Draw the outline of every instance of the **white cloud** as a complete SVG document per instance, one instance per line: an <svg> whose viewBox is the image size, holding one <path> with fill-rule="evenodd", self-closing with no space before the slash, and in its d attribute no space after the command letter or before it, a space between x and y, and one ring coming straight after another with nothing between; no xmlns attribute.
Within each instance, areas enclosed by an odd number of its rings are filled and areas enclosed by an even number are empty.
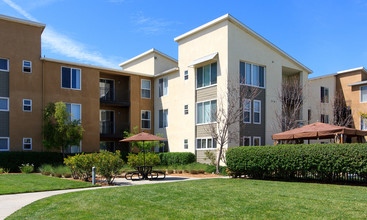
<svg viewBox="0 0 367 220"><path fill-rule="evenodd" d="M71 58L74 58L82 62L86 62L107 67L117 67L119 62L116 63L106 59L98 52L89 51L84 44L76 41L66 36L59 33L51 28L47 27L42 34L43 46L53 52L58 53ZM2 0L7 4L14 9L19 13L28 19L34 21L38 22L39 21L21 7L13 2L12 0Z"/></svg>
<svg viewBox="0 0 367 220"><path fill-rule="evenodd" d="M156 34L163 33L169 31L169 26L173 25L178 22L170 21L165 21L164 19L148 17L144 16L142 12L138 12L132 19L136 27L137 25L137 31L142 32L146 34Z"/></svg>

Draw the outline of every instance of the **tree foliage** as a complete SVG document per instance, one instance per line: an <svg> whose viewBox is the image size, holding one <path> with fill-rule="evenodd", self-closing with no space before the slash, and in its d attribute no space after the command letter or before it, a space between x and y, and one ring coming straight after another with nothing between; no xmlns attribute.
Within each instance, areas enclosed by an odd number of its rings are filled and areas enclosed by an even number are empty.
<svg viewBox="0 0 367 220"><path fill-rule="evenodd" d="M46 106L44 110L43 121L43 134L44 138L42 142L46 149L61 149L64 156L65 150L68 146L77 145L80 143L84 129L82 127L79 120L70 120L71 116L67 111L65 103L61 102L55 103L50 103Z"/></svg>
<svg viewBox="0 0 367 220"><path fill-rule="evenodd" d="M153 148L157 146L162 147L166 146L165 145L164 143L160 143L160 141L138 141L136 142L131 142L131 145L132 149L135 147L139 149L141 151L149 151L153 149ZM134 127L132 132L126 131L123 132L124 139L135 135L139 133L138 126ZM163 135L159 134L158 134L155 136L163 137Z"/></svg>

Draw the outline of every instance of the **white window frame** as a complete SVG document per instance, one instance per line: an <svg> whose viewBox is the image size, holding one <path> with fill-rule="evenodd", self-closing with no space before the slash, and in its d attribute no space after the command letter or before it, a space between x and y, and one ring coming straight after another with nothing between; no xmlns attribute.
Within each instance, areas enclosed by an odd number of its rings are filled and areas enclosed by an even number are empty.
<svg viewBox="0 0 367 220"><path fill-rule="evenodd" d="M80 124L82 121L82 104L76 103L64 103L66 104L64 105L69 104L71 105L71 109L69 110L71 110L70 115L72 111L72 106L75 105L79 105L80 107L80 119L73 119L76 120L80 120ZM72 117L74 116L71 116L71 120L73 120Z"/></svg>
<svg viewBox="0 0 367 220"><path fill-rule="evenodd" d="M213 148L214 143L214 139L211 137L197 137L195 140L195 146L196 150L213 150L218 148ZM202 140L206 140L206 148L197 148L197 142L200 138L202 144ZM208 148L208 140L211 140L211 143L212 147L210 148Z"/></svg>
<svg viewBox="0 0 367 220"><path fill-rule="evenodd" d="M188 139L184 139L184 149L188 149Z"/></svg>
<svg viewBox="0 0 367 220"><path fill-rule="evenodd" d="M242 146L246 146L245 143L245 139L249 139L249 145L247 146L252 146L252 140L251 136L243 136L242 141Z"/></svg>
<svg viewBox="0 0 367 220"><path fill-rule="evenodd" d="M0 69L0 71L9 72L9 59L5 58L1 58L0 56L0 59L7 60L7 69Z"/></svg>
<svg viewBox="0 0 367 220"><path fill-rule="evenodd" d="M23 150L32 150L32 146L33 146L32 142L32 138L24 137L23 138ZM26 149L25 146L25 144L30 144L30 149ZM25 139L26 140L29 139L30 141L30 143L25 143Z"/></svg>
<svg viewBox="0 0 367 220"><path fill-rule="evenodd" d="M162 109L158 110L158 127L161 128L168 128L168 121L169 121L168 118L168 108L166 109ZM160 127L160 116L159 111L162 111L163 113L162 123L163 123L162 127ZM166 120L163 119L165 118L164 115L165 115L164 112L167 111L167 116ZM167 124L167 126L164 125ZM167 123L164 122L166 122L167 120Z"/></svg>
<svg viewBox="0 0 367 220"><path fill-rule="evenodd" d="M9 110L9 98L7 97L0 97L0 99L8 100L7 101L7 109L0 109L0 111L3 111L8 112Z"/></svg>
<svg viewBox="0 0 367 220"><path fill-rule="evenodd" d="M366 101L362 101L362 91L364 87L366 91L367 89L367 85L365 86L360 86L360 103L366 103L367 101L366 99Z"/></svg>
<svg viewBox="0 0 367 220"><path fill-rule="evenodd" d="M253 123L256 124L261 124L261 100L253 100L254 104L253 105L253 112L254 110L253 117ZM257 112L255 112L255 102L258 103L259 103L259 111ZM255 122L255 113L259 113L259 122Z"/></svg>
<svg viewBox="0 0 367 220"><path fill-rule="evenodd" d="M250 124L251 124L252 118L251 119L252 115L252 103L250 99L244 99L243 104L243 123ZM245 121L244 113L246 112L249 112L249 115L248 120L250 121ZM250 105L248 110L245 109L245 105L246 107L245 103L248 102L249 104Z"/></svg>
<svg viewBox="0 0 367 220"><path fill-rule="evenodd" d="M151 91L152 85L151 80L143 79L141 79L141 98L146 99L151 99ZM143 81L149 81L150 88L148 89L142 87L143 85ZM145 97L143 97L143 92L142 91L145 90L149 90L149 98Z"/></svg>
<svg viewBox="0 0 367 220"><path fill-rule="evenodd" d="M188 70L185 70L184 73L184 79L185 81L189 79Z"/></svg>
<svg viewBox="0 0 367 220"><path fill-rule="evenodd" d="M261 88L265 88L266 86L266 66L261 65L252 63L245 61L240 60L240 63L245 63L245 76L246 74L246 64L250 64L251 66L251 84L247 84L246 81L245 79L244 82L240 82L241 85L245 85L255 87ZM264 69L264 86L260 86L254 85L254 66L256 66L263 67Z"/></svg>
<svg viewBox="0 0 367 220"><path fill-rule="evenodd" d="M23 99L23 110L25 112L32 112L32 100L30 99ZM25 110L24 107L25 107L28 106L30 107L30 110ZM30 104L28 105L25 104L25 101L30 101Z"/></svg>
<svg viewBox="0 0 367 220"><path fill-rule="evenodd" d="M61 88L65 89L80 90L78 91L82 90L82 70L80 68L76 68L65 66L61 66L60 75L61 73ZM70 78L70 88L66 87L63 87L62 84L62 69L64 68L70 68L70 73L71 71ZM72 88L72 69L75 69L80 70L79 88L80 89L74 88Z"/></svg>
<svg viewBox="0 0 367 220"><path fill-rule="evenodd" d="M151 111L149 110L141 110L141 129L151 129ZM142 121L149 121L149 128L143 128L142 125ZM149 119L143 119L142 115L143 117L143 112L149 112Z"/></svg>
<svg viewBox="0 0 367 220"><path fill-rule="evenodd" d="M216 86L218 83L218 62L213 62L211 63L197 67L196 69L195 67L195 74L196 72L195 77L196 77L195 86L196 90L198 90L210 87ZM203 81L202 81L204 84L204 67L206 66L209 65L210 67L210 75L209 73L210 79L210 84L206 86L196 87L198 86L197 83L197 69L202 68L203 68ZM217 63L217 82L215 84L211 84L212 69L211 65L215 63Z"/></svg>
<svg viewBox="0 0 367 220"><path fill-rule="evenodd" d="M9 137L0 137L0 139L7 139L7 149L0 149L0 151L9 151L9 144L10 140Z"/></svg>
<svg viewBox="0 0 367 220"><path fill-rule="evenodd" d="M196 103L196 113L195 117L196 125L202 125L215 123L218 121L213 121L198 123L197 119L198 113L198 104L209 102L210 104L210 121L212 117L212 115L211 102L213 101L217 101L217 99L210 99L212 100L208 100L199 102ZM204 120L205 111L203 106L203 113L202 111L203 117L202 117ZM218 108L218 102L217 104L216 109Z"/></svg>
<svg viewBox="0 0 367 220"><path fill-rule="evenodd" d="M255 146L262 146L261 143L261 137L259 136L253 136L253 141L252 145ZM259 141L259 145L255 145L255 139L258 139Z"/></svg>
<svg viewBox="0 0 367 220"><path fill-rule="evenodd" d="M167 96L169 91L168 90L168 77L163 77L159 79L158 78L158 96L160 97ZM160 91L160 80L162 80L162 94L159 93ZM166 94L164 93L165 91L165 83L166 85Z"/></svg>
<svg viewBox="0 0 367 220"><path fill-rule="evenodd" d="M189 105L187 104L188 105L184 105L184 115L188 115L189 113Z"/></svg>
<svg viewBox="0 0 367 220"><path fill-rule="evenodd" d="M32 61L24 60L23 59L22 65L23 63L22 67L22 71L25 73L32 73ZM29 62L30 64L29 69L30 67L30 71L28 72L26 72L24 68L26 67L25 64L25 62Z"/></svg>

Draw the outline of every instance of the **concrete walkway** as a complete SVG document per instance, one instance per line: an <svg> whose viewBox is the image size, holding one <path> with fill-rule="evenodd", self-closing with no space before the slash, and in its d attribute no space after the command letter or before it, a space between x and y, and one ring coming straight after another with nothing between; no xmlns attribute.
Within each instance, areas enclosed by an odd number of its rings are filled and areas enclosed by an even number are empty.
<svg viewBox="0 0 367 220"><path fill-rule="evenodd" d="M167 176L164 180L155 180L151 181L147 180L133 181L129 181L123 178L116 178L115 182L117 186L112 186L98 187L75 189L61 190L40 192L24 193L16 194L0 195L0 220L2 220L16 211L29 204L41 199L52 196L67 193L79 191L104 189L113 187L128 186L137 185L152 184L163 183L183 181L203 179L205 178L180 177Z"/></svg>

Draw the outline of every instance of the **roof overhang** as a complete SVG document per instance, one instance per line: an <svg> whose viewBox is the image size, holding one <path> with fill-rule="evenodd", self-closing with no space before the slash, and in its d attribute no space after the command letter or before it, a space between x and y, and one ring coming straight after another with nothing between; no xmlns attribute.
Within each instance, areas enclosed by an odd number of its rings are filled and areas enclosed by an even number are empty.
<svg viewBox="0 0 367 220"><path fill-rule="evenodd" d="M357 82L356 83L348 84L348 86L354 86L363 85L367 84L367 80L363 81Z"/></svg>
<svg viewBox="0 0 367 220"><path fill-rule="evenodd" d="M156 53L166 58L167 59L172 61L173 62L177 63L178 61L174 58L153 48L141 54L126 61L118 65L121 67L122 67L139 59L150 54L155 53Z"/></svg>
<svg viewBox="0 0 367 220"><path fill-rule="evenodd" d="M193 60L189 65L189 67L193 67L199 64L209 61L213 60L217 60L217 58L218 52L216 52L205 56L198 59Z"/></svg>
<svg viewBox="0 0 367 220"><path fill-rule="evenodd" d="M163 72L159 73L155 75L154 74L154 78L166 75L170 73L178 71L180 69L178 67L174 67L174 68L169 69Z"/></svg>
<svg viewBox="0 0 367 220"><path fill-rule="evenodd" d="M42 28L42 32L46 26L45 24L41 23L28 20L18 18L4 15L0 14L0 19L14 22L28 25Z"/></svg>
<svg viewBox="0 0 367 220"><path fill-rule="evenodd" d="M231 22L239 27L243 30L251 35L272 49L279 53L279 54L292 61L296 64L301 67L309 73L309 74L313 72L313 71L291 56L260 35L229 14L226 14L222 16L201 26L190 31L175 38L173 39L177 42L178 42L190 36L199 32L215 25L219 23L227 20Z"/></svg>

